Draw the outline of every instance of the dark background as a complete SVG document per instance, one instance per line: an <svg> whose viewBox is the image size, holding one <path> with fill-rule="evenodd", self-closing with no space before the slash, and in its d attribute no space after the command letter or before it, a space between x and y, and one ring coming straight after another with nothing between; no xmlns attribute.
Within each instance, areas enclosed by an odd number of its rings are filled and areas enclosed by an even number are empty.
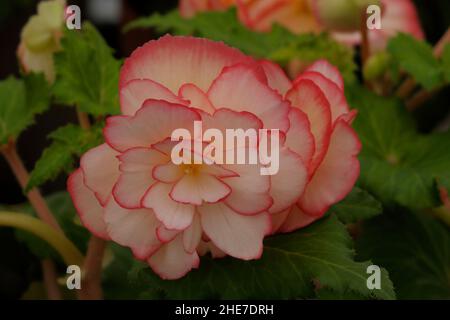
<svg viewBox="0 0 450 320"><path fill-rule="evenodd" d="M39 264L22 244L17 242L12 231L2 229L0 233L0 298L19 298L28 286L31 280L39 277ZM139 16L144 16L156 12L164 12L177 6L178 0L153 0L149 1L129 0L120 0L122 4L121 16L116 23L94 23L114 50L117 57L126 57L139 45L158 36L150 30L137 30L124 35L120 32L123 25ZM12 75L18 75L19 70L16 57L16 50L20 40L20 31L30 16L35 13L37 0L0 0L0 80ZM35 162L40 156L42 151L49 143L47 136L51 131L71 121L76 123L76 116L73 110L59 106L52 106L51 110L35 119L37 124L31 127L19 138L18 148L27 168L31 170ZM427 39L431 44L435 44L450 24L450 0L415 0ZM0 156L0 204L17 204L25 201L25 197L5 161ZM431 130L445 115L448 110L449 96L448 88L434 99L434 105L441 107L428 108L427 112L419 111L417 115L419 128L425 132ZM65 188L65 177L61 177L41 187L44 195ZM86 13L86 5L89 0L81 1L66 1L70 4L79 5L81 9L82 19L89 19Z"/></svg>

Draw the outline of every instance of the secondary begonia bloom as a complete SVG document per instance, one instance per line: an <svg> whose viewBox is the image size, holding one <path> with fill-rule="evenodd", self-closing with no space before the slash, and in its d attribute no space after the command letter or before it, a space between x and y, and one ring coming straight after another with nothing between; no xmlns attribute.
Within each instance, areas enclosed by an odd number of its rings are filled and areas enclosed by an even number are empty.
<svg viewBox="0 0 450 320"><path fill-rule="evenodd" d="M382 13L381 22L382 28L378 30L368 30L372 53L384 49L389 38L400 32L408 33L419 39L424 37L416 9L412 0L240 0L218 1L196 0L180 0L180 14L185 17L192 17L196 12L216 10L224 10L233 5L237 7L239 19L249 28L258 31L269 31L274 24L279 24L294 33L316 32L328 31L338 40L348 44L354 45L361 42L360 27L361 15L367 6L371 4L380 5Z"/></svg>
<svg viewBox="0 0 450 320"><path fill-rule="evenodd" d="M20 43L17 52L20 63L25 72L43 72L50 83L54 81L55 76L53 62L53 54L60 49L60 39L62 35L62 28L64 24L64 16L65 0L50 0L48 1L43 1L38 4L37 13L30 18L22 30Z"/></svg>
<svg viewBox="0 0 450 320"><path fill-rule="evenodd" d="M68 188L83 224L95 235L131 248L136 258L146 261L155 272L165 279L177 279L199 265L199 256L210 252L214 258L226 255L245 260L258 259L263 252L263 238L275 231L271 222L285 225L297 216L285 214L294 207L301 207L302 211L318 219L332 203L340 200L352 188L360 168L355 157L359 150L359 143L348 123L354 115L349 111L342 94L343 86L339 73L326 62L319 62L300 78L291 83L277 66L269 62L259 62L224 44L200 38L164 36L137 49L125 62L121 70L119 88L122 115L109 117L104 128L105 143L89 151L81 158L80 167L69 177ZM274 175L260 175L261 164L173 164L171 152L175 142L170 139L173 130L183 128L193 133L194 121L202 121L204 130L211 127L222 132L227 129L278 129L282 137L279 155L279 171ZM260 144L250 144L239 148L260 148ZM201 137L193 136L193 140L203 142Z"/></svg>

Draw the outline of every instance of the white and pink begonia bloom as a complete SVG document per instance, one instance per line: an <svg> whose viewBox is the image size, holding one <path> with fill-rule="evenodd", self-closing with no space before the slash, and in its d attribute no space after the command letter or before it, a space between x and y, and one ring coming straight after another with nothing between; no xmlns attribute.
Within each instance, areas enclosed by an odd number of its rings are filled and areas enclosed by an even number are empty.
<svg viewBox="0 0 450 320"><path fill-rule="evenodd" d="M321 217L329 206L340 200L351 190L359 173L359 164L356 158L360 148L359 140L349 124L355 114L348 109L343 93L343 83L339 72L325 61L319 61L292 83L278 66L267 61L259 62L222 43L191 37L175 37L166 35L135 50L122 67L119 86L122 115L108 117L104 131L105 143L82 155L79 168L69 177L68 188L83 224L96 236L131 248L136 258L143 260L163 279L178 279L199 265L199 256L210 252L213 257L231 256L243 260L259 259L263 252L263 238L277 231L290 231L303 226ZM174 145L170 138L175 129L183 128L193 133L194 121L202 121L204 129L278 129L283 137L279 153L279 171L274 175L260 175L260 164L173 164L170 153ZM237 147L260 148L258 144Z"/></svg>

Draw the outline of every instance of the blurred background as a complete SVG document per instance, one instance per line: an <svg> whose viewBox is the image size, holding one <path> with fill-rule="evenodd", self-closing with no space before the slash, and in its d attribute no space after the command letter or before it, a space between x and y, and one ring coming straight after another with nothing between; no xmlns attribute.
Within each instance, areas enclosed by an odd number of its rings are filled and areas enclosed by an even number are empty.
<svg viewBox="0 0 450 320"><path fill-rule="evenodd" d="M108 43L115 51L116 57L127 57L136 47L149 40L159 35L148 29L131 31L125 35L120 31L125 24L140 16L145 16L155 12L164 12L176 8L178 0L89 0L81 1L71 0L67 4L76 4L81 8L82 20L90 20L100 31ZM19 299L32 280L40 277L39 270L39 264L28 251L25 246L16 241L13 232L9 230L0 229L0 299L6 298ZM0 0L0 79L20 73L16 57L16 50L19 43L21 29L31 15L35 13L37 0ZM50 111L37 117L36 124L28 129L20 138L18 142L18 148L27 168L31 170L35 162L40 156L43 149L48 145L47 134L59 127L71 121L76 122L76 113L70 109L54 105ZM450 0L415 0L428 41L433 44L438 40L450 24ZM3 158L0 157L0 204L17 204L25 201L25 197ZM441 119L444 111L438 111L429 113L417 116L423 118L419 125L422 131L427 131L435 125L437 120ZM44 195L65 188L65 178L61 177L50 183L45 184L42 189ZM448 105L448 90L435 98L444 100L443 106Z"/></svg>

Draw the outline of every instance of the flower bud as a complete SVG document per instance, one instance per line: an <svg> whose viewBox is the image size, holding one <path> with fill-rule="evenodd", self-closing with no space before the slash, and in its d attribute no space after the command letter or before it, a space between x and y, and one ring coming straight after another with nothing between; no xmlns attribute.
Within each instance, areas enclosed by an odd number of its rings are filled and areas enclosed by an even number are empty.
<svg viewBox="0 0 450 320"><path fill-rule="evenodd" d="M359 29L361 22L361 17L368 5L380 5L380 0L316 0L312 2L315 15L322 25L329 29L344 31L350 31Z"/></svg>

